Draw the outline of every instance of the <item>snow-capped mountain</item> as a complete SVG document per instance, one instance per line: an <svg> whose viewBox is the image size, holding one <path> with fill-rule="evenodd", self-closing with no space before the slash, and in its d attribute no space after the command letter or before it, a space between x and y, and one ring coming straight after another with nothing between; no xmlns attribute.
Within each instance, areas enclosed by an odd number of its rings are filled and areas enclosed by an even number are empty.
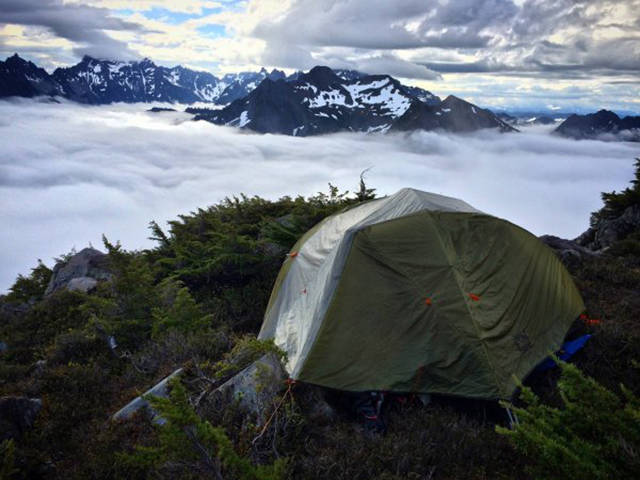
<svg viewBox="0 0 640 480"><path fill-rule="evenodd" d="M170 68L159 66L150 60L124 62L98 59L86 56L76 65L57 69L51 74L15 54L4 62L0 62L0 97L15 96L31 97L40 95L61 96L81 103L102 104L117 102L152 102L189 103L203 102L224 105L245 97L267 78L273 81L281 80L296 82L305 74L298 71L288 76L282 71L274 69L270 72L263 68L258 72L245 72L226 74L221 79L208 72L196 71L180 66ZM426 90L402 85L403 92L428 104L438 104L440 99ZM336 70L336 75L352 83L370 75L352 70Z"/></svg>
<svg viewBox="0 0 640 480"><path fill-rule="evenodd" d="M276 70L268 72L264 69L258 72L243 72L225 75L221 79L208 72L196 71L180 66L170 68L159 66L150 60L123 62L108 60L101 60L86 56L77 65L57 69L50 75L44 70L22 59L17 54L0 63L0 97L13 96L24 96L29 97L43 95L62 96L77 102L95 104L106 104L116 102L154 102L188 103L203 102L221 104L226 104L245 96L266 78L278 79L287 77L284 72Z"/></svg>
<svg viewBox="0 0 640 480"><path fill-rule="evenodd" d="M496 115L501 119L510 125L516 128L522 126L524 127L536 125L552 125L563 121L562 113L560 116L551 116L547 114L539 112L516 112L512 114L505 112L497 112Z"/></svg>
<svg viewBox="0 0 640 480"><path fill-rule="evenodd" d="M62 94L60 86L57 82L53 81L48 73L31 62L25 61L16 54L6 59L6 62L0 62L0 97L17 96L30 97L42 95L48 95L53 96Z"/></svg>
<svg viewBox="0 0 640 480"><path fill-rule="evenodd" d="M56 69L51 77L61 86L65 97L82 103L101 104L116 102L168 102L191 103L201 101L214 101L221 93L218 79L210 73L193 71L182 67L167 68L158 66L148 59L137 62L120 62L105 60L99 60L85 56L81 62L71 67Z"/></svg>
<svg viewBox="0 0 640 480"><path fill-rule="evenodd" d="M75 66L56 69L52 75L15 55L0 64L0 97L13 95L28 96L44 95L61 96L81 103L104 104L116 102L161 102L189 104L203 102L227 106L217 109L189 108L188 112L194 114L194 118L260 132L304 136L344 131L376 132L399 131L419 129L457 131L469 131L485 128L496 128L508 132L514 129L491 112L450 95L444 101L424 89L404 85L390 75L371 75L351 70L334 70L320 65L306 73L298 72L288 76L280 70L228 74L220 78L206 72L199 72L179 66L170 68L157 65L150 60L123 62L96 59L86 56Z"/></svg>
<svg viewBox="0 0 640 480"><path fill-rule="evenodd" d="M407 94L417 98L423 102L432 105L440 104L441 99L437 96L428 91L418 87L403 85L403 89ZM370 76L368 74L353 70L338 69L333 72L339 77L348 81L355 81L359 80L363 77Z"/></svg>
<svg viewBox="0 0 640 480"><path fill-rule="evenodd" d="M266 78L273 80L286 79L286 74L282 71L273 69L269 74L266 69L262 68L259 72L245 72L234 74L225 74L219 82L226 87L218 97L215 103L222 104L226 104L243 97L253 90Z"/></svg>
<svg viewBox="0 0 640 480"><path fill-rule="evenodd" d="M319 66L302 75L295 81L274 80L266 79L246 97L235 101L221 110L202 111L194 118L219 124L244 128L263 133L277 133L298 136L304 136L345 131L356 131L369 132L420 128L430 130L438 128L453 131L466 131L482 128L498 128L504 131L514 130L490 112L451 96L443 102L435 102L430 93L428 98L431 103L426 103L422 100L429 92L419 89L410 89L388 75L338 75L328 67Z"/></svg>

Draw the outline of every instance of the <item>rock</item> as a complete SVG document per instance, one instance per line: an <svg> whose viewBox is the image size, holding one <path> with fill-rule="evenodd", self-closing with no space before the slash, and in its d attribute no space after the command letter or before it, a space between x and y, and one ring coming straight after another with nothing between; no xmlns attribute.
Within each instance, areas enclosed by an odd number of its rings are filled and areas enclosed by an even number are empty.
<svg viewBox="0 0 640 480"><path fill-rule="evenodd" d="M327 402L327 392L325 388L313 385L305 385L307 391L307 395L305 395L304 402L306 406L305 411L306 417L315 425L330 425L336 420L337 416L336 410Z"/></svg>
<svg viewBox="0 0 640 480"><path fill-rule="evenodd" d="M0 397L0 441L18 437L32 426L42 406L42 402L40 399L14 396L7 396L5 397Z"/></svg>
<svg viewBox="0 0 640 480"><path fill-rule="evenodd" d="M155 113L168 112L176 112L176 110L172 108L158 107L152 107L152 108L147 110L147 112Z"/></svg>
<svg viewBox="0 0 640 480"><path fill-rule="evenodd" d="M616 242L621 240L631 233L640 229L640 205L636 205L628 206L620 216L612 219L602 218L592 227L575 239L575 243L593 250L601 250L609 247Z"/></svg>
<svg viewBox="0 0 640 480"><path fill-rule="evenodd" d="M580 263L583 258L595 255L596 253L580 245L575 241L565 239L549 235L544 235L538 238L544 243L555 251L563 263L570 264Z"/></svg>
<svg viewBox="0 0 640 480"><path fill-rule="evenodd" d="M269 352L240 372L216 389L215 393L232 396L239 404L243 408L257 417L258 426L263 423L271 412L283 387L287 375L278 358L275 354Z"/></svg>
<svg viewBox="0 0 640 480"><path fill-rule="evenodd" d="M88 291L95 287L98 280L109 280L113 277L109 269L107 255L93 248L85 248L70 258L65 262L60 262L55 265L53 271L50 281L44 295L49 295L58 290L65 288L83 291Z"/></svg>
<svg viewBox="0 0 640 480"><path fill-rule="evenodd" d="M180 374L183 369L179 368L153 387L148 390L142 395L137 397L122 408L111 417L112 420L119 421L126 420L130 418L141 409L148 409L154 418L155 423L163 424L165 420L158 416L156 412L151 408L148 401L143 398L150 395L164 398L168 397L168 387L169 381Z"/></svg>
<svg viewBox="0 0 640 480"><path fill-rule="evenodd" d="M67 290L72 291L80 291L86 293L92 290L96 287L98 282L96 279L89 277L78 277L70 280L67 286Z"/></svg>
<svg viewBox="0 0 640 480"><path fill-rule="evenodd" d="M11 302L0 301L0 318L6 318L17 317L22 315L29 311L32 305L28 303L19 303L19 304ZM3 295L3 299L5 298Z"/></svg>
<svg viewBox="0 0 640 480"><path fill-rule="evenodd" d="M31 371L31 375L34 377L39 377L43 374L45 369L47 365L47 361L45 360L37 360L33 365Z"/></svg>

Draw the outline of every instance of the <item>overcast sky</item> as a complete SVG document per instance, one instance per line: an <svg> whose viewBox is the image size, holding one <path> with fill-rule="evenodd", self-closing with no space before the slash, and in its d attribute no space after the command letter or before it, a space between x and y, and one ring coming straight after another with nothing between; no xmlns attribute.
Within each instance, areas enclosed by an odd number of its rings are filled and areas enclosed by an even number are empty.
<svg viewBox="0 0 640 480"><path fill-rule="evenodd" d="M538 235L548 233L572 239L588 227L589 213L601 207L600 192L624 189L633 175L633 159L638 153L637 144L589 140L579 141L552 136L548 127L508 135L486 130L468 136L420 131L405 135L342 134L304 138L275 135L260 135L192 120L184 113L149 114L145 105L86 106L70 103L48 104L26 99L0 101L0 217L0 292L10 287L18 273L28 274L39 257L52 267L52 258L92 244L100 249L103 232L112 241L120 240L128 250L149 246L147 223L153 219L164 225L166 221L242 192L276 199L284 195L311 195L319 191L327 192L329 181L343 190L357 188L360 171L372 167L365 178L379 195L391 194L406 186L460 198L481 210L517 223Z"/></svg>
<svg viewBox="0 0 640 480"><path fill-rule="evenodd" d="M218 73L267 67L306 69L319 64L398 76L443 96L452 93L484 106L500 107L586 109L610 108L616 110L640 111L640 0L217 0L0 0L0 52L4 57L16 52L49 69L77 62L85 54L106 58L129 59L148 57L163 65L181 64Z"/></svg>

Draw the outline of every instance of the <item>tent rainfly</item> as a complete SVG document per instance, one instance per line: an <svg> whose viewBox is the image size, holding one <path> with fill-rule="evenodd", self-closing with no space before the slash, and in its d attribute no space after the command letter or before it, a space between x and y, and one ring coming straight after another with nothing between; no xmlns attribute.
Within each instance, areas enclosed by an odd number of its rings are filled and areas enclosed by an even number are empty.
<svg viewBox="0 0 640 480"><path fill-rule="evenodd" d="M288 354L286 368L292 379L342 390L435 393L487 399L510 398L517 387L513 377L524 378L551 352L559 348L572 322L584 311L584 303L570 276L553 252L532 234L509 222L481 212L461 200L411 189L403 189L393 195L365 203L324 219L299 240L284 262L274 287L258 338L271 339Z"/></svg>

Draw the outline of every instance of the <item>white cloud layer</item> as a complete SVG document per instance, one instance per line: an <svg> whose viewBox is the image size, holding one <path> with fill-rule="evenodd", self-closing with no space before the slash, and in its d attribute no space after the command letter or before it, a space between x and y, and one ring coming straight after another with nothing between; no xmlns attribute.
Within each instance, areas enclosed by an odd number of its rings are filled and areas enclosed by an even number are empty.
<svg viewBox="0 0 640 480"><path fill-rule="evenodd" d="M18 273L26 274L39 257L51 266L53 257L90 243L99 248L102 233L131 249L149 246L147 224L152 218L160 223L242 192L274 199L284 195L309 195L326 189L328 181L346 190L356 187L360 170L373 166L366 179L382 196L407 186L458 197L486 212L512 221L539 235L546 233L572 238L587 228L589 213L600 206L600 192L624 188L632 176L633 157L637 154L637 144L566 140L548 135L548 131L535 130L519 134L478 133L465 136L420 132L407 135L373 136L346 134L307 138L247 134L202 122L191 122L184 113L154 114L145 112L146 105L90 107L71 104L45 104L26 100L0 102L0 213L4 223L0 233L0 291L8 289Z"/></svg>

